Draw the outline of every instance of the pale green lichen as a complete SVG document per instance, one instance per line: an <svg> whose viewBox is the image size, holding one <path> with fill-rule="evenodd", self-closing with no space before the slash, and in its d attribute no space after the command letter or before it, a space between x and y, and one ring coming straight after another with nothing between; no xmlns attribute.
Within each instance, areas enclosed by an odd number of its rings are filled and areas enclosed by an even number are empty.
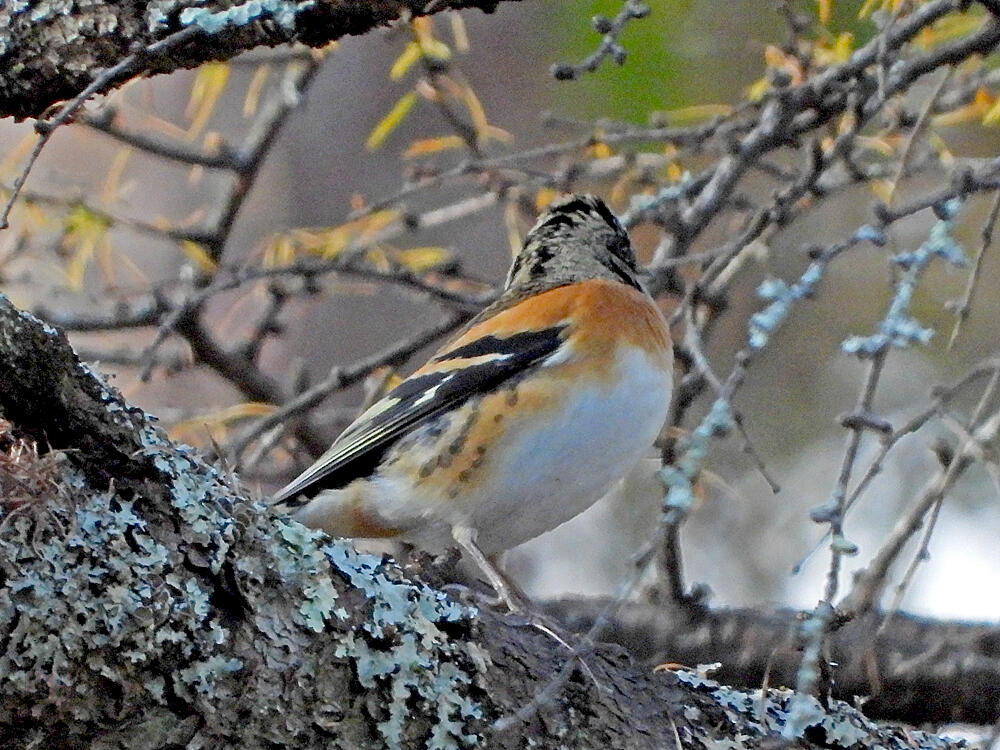
<svg viewBox="0 0 1000 750"><path fill-rule="evenodd" d="M680 727L681 740L685 744L696 741L709 747L742 749L757 746L763 737L783 736L787 741L805 740L829 748L841 748L845 750L911 750L916 747L928 750L964 747L964 742L915 730L877 724L844 702L830 699L825 707L813 696L802 696L789 689L770 689L764 695L761 690L746 691L728 687L695 672L681 670L674 673L680 681L710 696L723 711L732 726L757 732L756 736L737 735L727 739L710 739L695 735L690 726ZM688 708L684 712L692 727L705 722L699 709Z"/></svg>
<svg viewBox="0 0 1000 750"><path fill-rule="evenodd" d="M24 726L14 743L47 745L52 732L71 744L110 730L131 738L140 726L139 746L248 747L273 742L305 747L411 747L415 730L423 733L419 744L434 748L460 748L476 744L483 722L475 699L477 672L485 668L484 657L449 630L475 614L428 587L405 580L392 564L270 513L262 504L244 500L188 447L172 445L153 421L123 402L108 383L92 378L108 422L139 429L133 461L148 468L149 478L93 488L84 474L67 464L48 495L25 507L0 509L0 734ZM213 717L209 723L189 720L198 715ZM77 375L90 380L92 373L81 367Z"/></svg>

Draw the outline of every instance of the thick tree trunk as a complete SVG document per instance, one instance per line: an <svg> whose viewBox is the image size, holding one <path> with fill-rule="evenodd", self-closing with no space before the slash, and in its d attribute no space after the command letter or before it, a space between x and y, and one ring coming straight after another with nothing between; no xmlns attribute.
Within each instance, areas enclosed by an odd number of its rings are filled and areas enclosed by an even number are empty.
<svg viewBox="0 0 1000 750"><path fill-rule="evenodd" d="M877 725L842 702L821 703L773 689L765 697L717 684L690 672L656 672L635 667L617 646L587 650L559 681L569 651L549 636L507 618L458 604L418 580L407 580L394 565L274 515L241 492L234 479L205 463L188 448L171 444L149 418L77 360L63 335L0 298L0 546L0 748L458 747L462 746L576 748L758 747L783 736L799 747L959 747L932 735ZM494 722L521 714L500 731Z"/></svg>

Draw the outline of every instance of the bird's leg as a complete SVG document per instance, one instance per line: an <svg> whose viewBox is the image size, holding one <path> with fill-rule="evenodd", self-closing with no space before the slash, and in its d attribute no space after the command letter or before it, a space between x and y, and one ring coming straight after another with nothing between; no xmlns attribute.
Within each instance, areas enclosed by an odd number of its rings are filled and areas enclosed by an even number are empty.
<svg viewBox="0 0 1000 750"><path fill-rule="evenodd" d="M501 602L506 605L510 612L517 614L526 615L530 612L530 608L527 598L514 583L504 576L492 560L481 550L476 542L476 530L470 527L460 526L453 526L452 535L457 544L472 558L485 576Z"/></svg>
<svg viewBox="0 0 1000 750"><path fill-rule="evenodd" d="M452 528L452 536L462 549L474 560L488 580L498 597L507 607L511 613L523 619L525 623L548 635L571 652L573 648L558 632L558 626L550 619L532 609L530 601L520 588L504 575L492 559L481 550L476 542L476 530L470 527L456 526Z"/></svg>

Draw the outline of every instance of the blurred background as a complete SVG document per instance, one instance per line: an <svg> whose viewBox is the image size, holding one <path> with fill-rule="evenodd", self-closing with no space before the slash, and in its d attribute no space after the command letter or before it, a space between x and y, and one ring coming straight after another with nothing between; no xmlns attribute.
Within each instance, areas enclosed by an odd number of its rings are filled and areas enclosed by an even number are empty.
<svg viewBox="0 0 1000 750"><path fill-rule="evenodd" d="M66 322L74 345L135 403L158 417L176 438L211 451L275 407L248 397L210 367L195 365L189 344L155 325L86 329L88 316L113 315L161 283L171 296L214 265L243 268L281 251L292 230L346 227L358 209L390 199L421 170L421 155L458 165L464 154L430 150L414 158L413 145L453 133L439 107L422 97L373 144L379 125L417 85L418 71L390 77L414 37L404 26L342 41L326 51L299 104L283 120L217 257L206 259L199 243L167 235L195 229L210 220L234 182L231 173L147 153L84 123L59 130L41 157L8 232L0 234L0 289L20 306ZM709 585L714 605L812 607L820 597L829 557L821 541L825 527L812 522L808 511L830 498L848 438L837 417L855 408L866 366L839 350L845 337L872 333L893 295L887 252L917 247L935 220L927 211L893 226L889 250L865 246L829 270L815 297L798 304L766 354L755 361L735 399L754 447L782 490L774 494L733 437L713 443L682 538L687 581ZM596 12L614 16L621 3L502 2L495 13L435 17L423 33L449 47L448 74L475 94L496 139L484 145L485 157L588 136L604 117L611 125L695 122L741 100L764 74L768 48L787 36L786 22L773 3L653 0L650 17L630 23L620 38L629 55L623 67L608 64L576 81L557 81L547 72L553 63L579 61L600 41L589 20ZM342 275L326 275L311 295L296 288L277 316L280 329L260 344L260 370L283 385L321 381L333 367L351 365L436 323L441 310L410 288ZM266 105L287 95L287 66L308 53L259 50L227 64L134 82L89 109L113 108L120 129L205 151L249 138ZM663 494L652 460L590 512L509 554L508 569L530 592L543 597L616 592L658 520ZM915 613L965 619L1000 619L1000 506L997 485L984 468L972 467L943 504L927 559L907 590L902 607ZM952 381L997 349L998 252L988 250L971 314L949 350L954 317L947 304L962 295L968 271L936 266L917 290L912 309L936 333L928 345L890 353L874 410L897 427L932 402L931 386ZM803 244L837 241L871 218L871 189L846 189L763 244L743 264L705 350L717 373L728 373L747 339L748 318L765 306L754 291L764 278L796 279L808 263ZM462 293L484 292L501 280L531 217L498 200L389 239L382 250L426 249L414 270L451 284L451 269L461 268ZM842 573L844 587L939 466L933 439L957 440L944 423L936 422L900 442L846 521L846 536L860 548ZM240 342L271 298L264 285L246 284L211 296L205 309L217 341ZM246 485L266 496L308 459L286 434L240 469ZM996 155L998 130L960 121L935 128L954 159ZM363 383L330 395L312 414L317 429L330 440L360 408L366 389ZM0 181L11 184L34 140L31 125L0 121ZM406 193L406 214L420 215L460 203L474 177ZM981 196L965 204L954 236L973 255L991 203ZM871 24L857 18L859 3L838 2L826 26L861 43ZM707 252L727 241L736 228L717 221L688 252ZM628 196L609 182L581 183L608 198L619 213L628 208ZM651 259L659 237L649 226L632 233L643 259ZM915 177L899 187L902 196L924 193L933 182ZM860 467L878 452L878 440L865 438ZM431 350L425 346L398 370L407 374ZM767 180L750 177L740 189L769 191ZM692 409L700 418L711 401L702 396ZM661 300L667 314L679 303L668 293Z"/></svg>

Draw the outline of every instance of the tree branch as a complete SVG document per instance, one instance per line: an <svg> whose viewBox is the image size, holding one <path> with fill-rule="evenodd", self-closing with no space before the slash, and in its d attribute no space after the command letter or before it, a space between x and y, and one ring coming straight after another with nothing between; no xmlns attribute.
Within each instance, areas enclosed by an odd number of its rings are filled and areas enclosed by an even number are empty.
<svg viewBox="0 0 1000 750"><path fill-rule="evenodd" d="M501 0L436 0L401 3L378 0L316 0L307 3L290 0L257 4L258 17L251 16L250 3L220 2L208 7L190 0L175 2L162 0L134 3L115 1L89 3L24 3L21 9L13 2L0 13L0 66L5 72L0 78L0 116L37 117L58 101L72 99L120 61L187 27L197 31L185 44L161 56L141 55L137 62L103 82L96 93L103 93L142 73L167 73L180 68L190 68L210 60L225 60L257 47L299 42L318 48L344 36L364 34L408 15L421 15L474 7L492 13Z"/></svg>
<svg viewBox="0 0 1000 750"><path fill-rule="evenodd" d="M864 714L877 719L930 724L952 722L989 725L1000 719L1000 706L993 686L1000 682L1000 660L996 645L1000 640L997 624L945 622L898 613L881 631L882 613L877 612L842 625L830 637L829 661L833 662L833 697L847 701L864 695ZM747 689L794 684L801 655L801 613L793 610L766 611L743 609L676 608L632 602L622 607L602 632L603 639L624 646L635 659L652 664L667 661L692 665L719 662L715 679ZM608 604L603 598L558 600L546 604L546 611L574 630L586 630Z"/></svg>

